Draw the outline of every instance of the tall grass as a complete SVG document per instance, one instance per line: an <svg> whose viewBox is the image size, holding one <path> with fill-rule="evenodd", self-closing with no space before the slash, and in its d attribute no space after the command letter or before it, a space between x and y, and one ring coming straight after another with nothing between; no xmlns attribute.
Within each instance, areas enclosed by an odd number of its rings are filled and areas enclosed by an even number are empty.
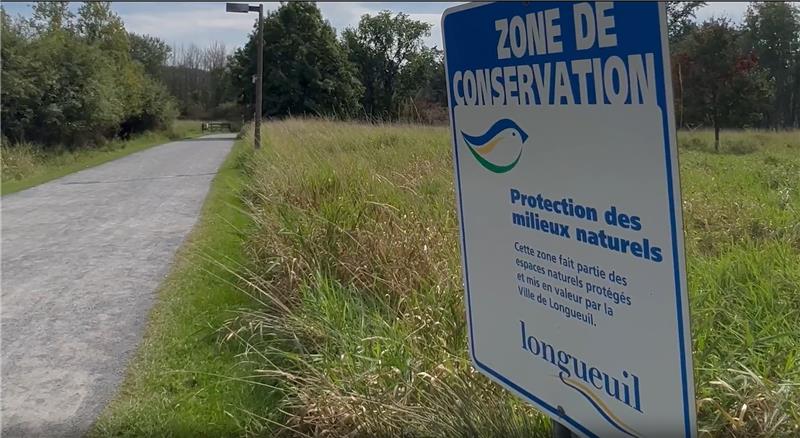
<svg viewBox="0 0 800 438"><path fill-rule="evenodd" d="M256 431L262 429L261 420L246 413L269 402L270 390L264 386L251 384L249 377L251 369L239 363L237 344L219 343L218 329L235 310L252 303L232 285L237 276L218 268L215 257L225 257L226 263L235 264L242 262L242 234L250 224L239 199L247 180L242 164L248 162L251 149L237 141L212 182L197 223L183 244L160 287L141 342L125 373L125 379L113 401L106 407L86 437L150 437L167 438L240 436L252 428Z"/></svg>
<svg viewBox="0 0 800 438"><path fill-rule="evenodd" d="M276 386L278 403L253 414L271 434L340 436L546 436L549 428L544 417L474 371L468 362L448 129L408 125L372 125L296 119L265 124L264 147L251 164L252 183L245 199L256 226L247 239L248 268L237 266L246 292L264 303L256 310L244 310L226 324L227 338L243 345L243 360L257 363L257 383ZM715 436L789 435L800 432L800 337L797 322L800 317L800 138L797 134L725 133L721 154L710 151L706 132L681 136L681 159L699 414L702 431Z"/></svg>

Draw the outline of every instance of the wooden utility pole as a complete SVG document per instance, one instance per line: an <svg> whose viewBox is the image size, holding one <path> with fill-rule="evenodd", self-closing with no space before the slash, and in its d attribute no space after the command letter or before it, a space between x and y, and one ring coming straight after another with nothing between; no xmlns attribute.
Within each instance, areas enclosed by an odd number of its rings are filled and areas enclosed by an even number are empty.
<svg viewBox="0 0 800 438"><path fill-rule="evenodd" d="M262 104L263 63L263 5L259 4L258 8L259 14L258 23L257 66L256 91L255 108L254 145L255 149L259 149L261 145L261 126Z"/></svg>

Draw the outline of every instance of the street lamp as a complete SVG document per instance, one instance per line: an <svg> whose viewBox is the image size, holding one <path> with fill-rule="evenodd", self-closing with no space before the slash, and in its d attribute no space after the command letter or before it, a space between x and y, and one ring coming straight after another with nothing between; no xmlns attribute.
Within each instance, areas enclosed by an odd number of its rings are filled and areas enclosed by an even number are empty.
<svg viewBox="0 0 800 438"><path fill-rule="evenodd" d="M226 12L240 13L259 12L258 25L258 32L256 90L255 93L255 116L254 139L254 146L256 149L260 148L261 142L261 123L262 101L263 56L263 5L252 5L241 3L226 3Z"/></svg>

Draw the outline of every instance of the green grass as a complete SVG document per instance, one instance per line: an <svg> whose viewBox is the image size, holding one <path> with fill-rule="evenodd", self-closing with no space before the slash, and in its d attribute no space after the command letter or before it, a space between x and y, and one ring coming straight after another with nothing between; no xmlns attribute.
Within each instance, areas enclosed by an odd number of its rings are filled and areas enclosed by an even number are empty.
<svg viewBox="0 0 800 438"><path fill-rule="evenodd" d="M199 226L163 287L145 338L120 395L97 424L92 436L152 436L157 435L254 436L478 436L549 437L547 419L473 370L467 357L449 131L445 128L408 125L373 125L297 119L265 124L263 148L257 154L242 154L243 140L214 184ZM721 151L714 153L711 132L679 133L681 173L700 429L704 436L787 436L800 434L800 135L796 133L724 132ZM247 213L225 206L242 205Z"/></svg>
<svg viewBox="0 0 800 438"><path fill-rule="evenodd" d="M297 433L345 435L355 431L364 436L548 436L546 422L542 416L478 374L468 364L453 188L450 140L447 129L404 125L375 126L304 120L267 124L265 150L256 157L250 198L257 227L248 237L247 248L252 265L245 275L257 286L248 288L270 304L257 312L244 312L227 325L242 339L249 358L260 363L261 381L280 386L278 408L290 415L268 417ZM800 230L800 134L792 133L724 132L721 151L715 154L710 132L680 133L680 154L700 428L704 434L716 436L792 435L800 432Z"/></svg>
<svg viewBox="0 0 800 438"><path fill-rule="evenodd" d="M700 132L680 135L682 147L680 151L688 268L697 396L701 401L700 418L703 429L718 434L739 436L788 435L800 433L800 283L800 133L723 132L721 153L713 153L712 132Z"/></svg>
<svg viewBox="0 0 800 438"><path fill-rule="evenodd" d="M136 136L128 141L112 141L99 147L78 149L73 151L58 149L51 151L45 151L33 145L27 144L9 146L3 145L0 155L2 155L2 179L0 185L0 194L5 195L29 188L60 177L116 159L173 140L195 137L201 135L200 122L179 120L170 130L159 132L150 132Z"/></svg>
<svg viewBox="0 0 800 438"><path fill-rule="evenodd" d="M233 265L243 262L241 247L244 234L251 224L243 209L240 195L247 180L243 165L248 159L248 154L242 142L237 142L212 184L199 221L180 251L170 273L159 290L157 301L151 313L144 338L129 368L123 385L116 399L107 407L89 435L94 437L119 436L141 437L146 436L207 437L236 436L248 429L249 416L239 410L244 407L263 407L269 403L268 394L261 386L245 383L250 367L241 363L234 346L220 342L219 328L234 310L253 304L251 300L230 284L237 278L221 267L214 259Z"/></svg>

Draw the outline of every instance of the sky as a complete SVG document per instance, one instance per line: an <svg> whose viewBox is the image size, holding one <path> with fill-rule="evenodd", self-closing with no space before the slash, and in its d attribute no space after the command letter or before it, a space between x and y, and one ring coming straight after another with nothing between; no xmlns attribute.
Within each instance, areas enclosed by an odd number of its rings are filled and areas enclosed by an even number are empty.
<svg viewBox="0 0 800 438"><path fill-rule="evenodd" d="M127 31L157 36L169 44L176 46L194 44L204 48L214 41L223 42L229 52L244 44L256 18L256 14L225 13L225 4L208 2L113 2L112 9L123 18ZM426 45L441 47L440 17L444 9L463 2L319 2L319 6L325 18L340 32L348 27L355 27L363 14L374 14L382 10L407 13L411 18L429 23L433 26L430 37L425 40ZM697 18L702 21L713 16L727 16L739 24L747 7L746 2L712 2L698 11ZM29 2L12 3L3 2L3 7L12 15L30 16L31 7ZM277 9L279 2L263 3L266 10ZM79 4L72 4L76 11Z"/></svg>

